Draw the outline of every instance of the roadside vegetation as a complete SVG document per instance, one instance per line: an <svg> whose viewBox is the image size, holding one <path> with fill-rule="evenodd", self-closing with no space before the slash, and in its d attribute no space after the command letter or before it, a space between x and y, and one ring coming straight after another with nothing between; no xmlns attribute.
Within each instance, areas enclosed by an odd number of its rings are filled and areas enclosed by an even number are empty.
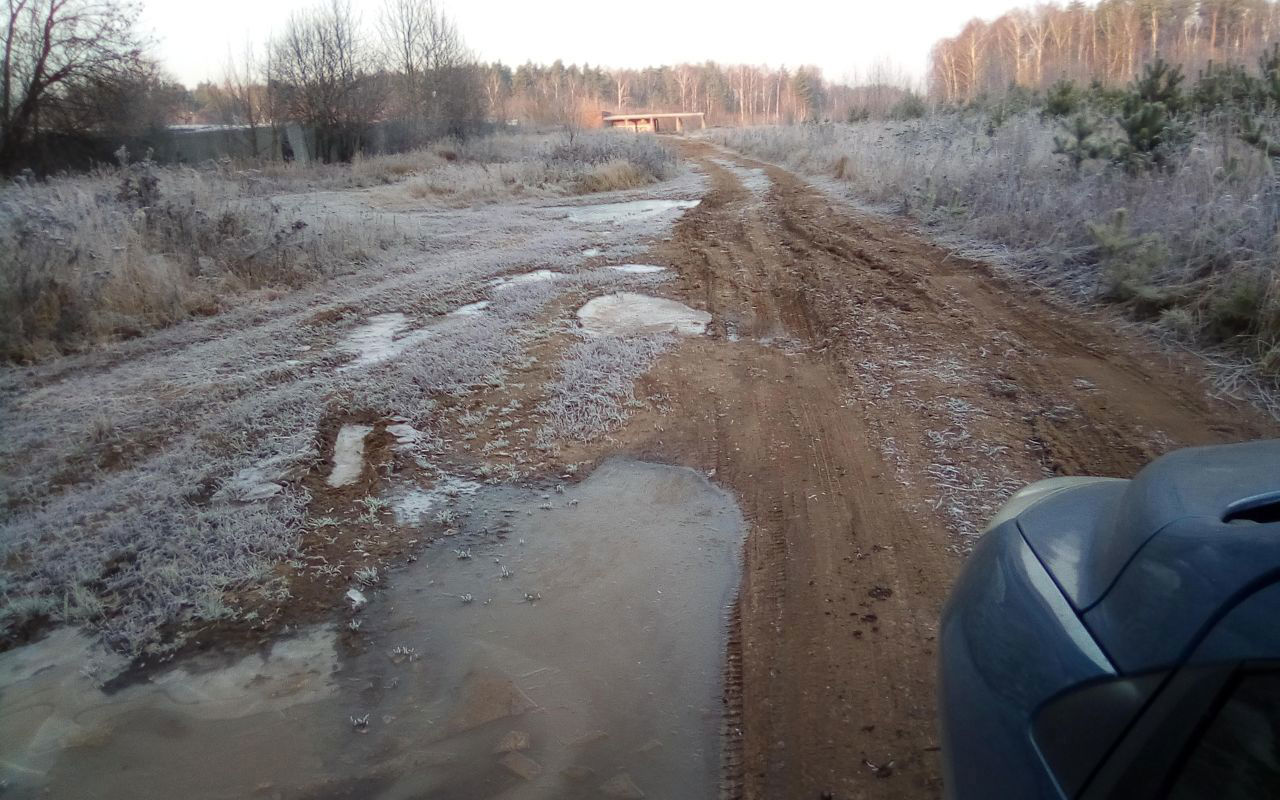
<svg viewBox="0 0 1280 800"><path fill-rule="evenodd" d="M915 217L935 232L961 238L971 246L985 241L1011 253L986 252L1006 259L1035 281L1084 299L1120 304L1138 319L1152 321L1182 341L1224 350L1269 380L1280 378L1280 281L1275 268L1280 255L1280 185L1274 160L1280 151L1280 50L1271 50L1250 68L1211 65L1189 82L1180 68L1158 59L1122 89L1060 81L1043 92L1014 89L1002 96L855 123L718 130L712 138L739 151L832 179L872 205Z"/></svg>
<svg viewBox="0 0 1280 800"><path fill-rule="evenodd" d="M17 180L0 190L0 356L11 362L27 362L113 340L127 338L195 316L216 314L246 290L284 291L362 265L383 251L412 243L413 233L393 226L377 209L353 204L341 214L324 213L303 195L310 191L393 185L405 201L457 206L527 197L552 197L638 187L676 174L675 153L653 138L597 133L573 136L522 134L447 140L414 152L354 159L350 164L213 164L203 169L163 166L119 152L119 165L45 181Z"/></svg>

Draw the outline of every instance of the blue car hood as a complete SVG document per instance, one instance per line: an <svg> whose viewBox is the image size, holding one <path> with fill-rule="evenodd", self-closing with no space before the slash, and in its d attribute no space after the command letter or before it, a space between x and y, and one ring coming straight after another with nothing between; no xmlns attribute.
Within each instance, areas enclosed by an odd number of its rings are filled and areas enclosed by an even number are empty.
<svg viewBox="0 0 1280 800"><path fill-rule="evenodd" d="M1280 518L1273 509L1280 507L1280 439L1232 445L1181 450L1154 461L1130 481L1099 482L1052 494L1017 517L1023 536L1116 665L1124 671L1176 664L1206 629L1238 599L1280 576Z"/></svg>

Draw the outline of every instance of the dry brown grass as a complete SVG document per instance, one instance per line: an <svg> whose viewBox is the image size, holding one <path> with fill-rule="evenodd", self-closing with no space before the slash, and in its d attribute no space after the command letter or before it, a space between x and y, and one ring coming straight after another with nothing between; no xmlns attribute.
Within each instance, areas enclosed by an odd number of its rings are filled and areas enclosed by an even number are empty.
<svg viewBox="0 0 1280 800"><path fill-rule="evenodd" d="M582 193L592 193L636 188L653 182L656 178L630 162L622 160L614 160L595 166L578 180L578 190Z"/></svg>

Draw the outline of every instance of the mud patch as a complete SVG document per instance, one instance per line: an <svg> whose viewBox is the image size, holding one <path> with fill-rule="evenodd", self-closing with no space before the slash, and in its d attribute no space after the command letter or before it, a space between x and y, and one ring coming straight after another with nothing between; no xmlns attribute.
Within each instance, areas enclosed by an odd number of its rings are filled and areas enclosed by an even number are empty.
<svg viewBox="0 0 1280 800"><path fill-rule="evenodd" d="M710 313L697 310L677 301L629 292L621 292L594 298L577 311L577 315L584 331L591 335L633 335L659 333L675 333L688 336L704 334L711 319Z"/></svg>

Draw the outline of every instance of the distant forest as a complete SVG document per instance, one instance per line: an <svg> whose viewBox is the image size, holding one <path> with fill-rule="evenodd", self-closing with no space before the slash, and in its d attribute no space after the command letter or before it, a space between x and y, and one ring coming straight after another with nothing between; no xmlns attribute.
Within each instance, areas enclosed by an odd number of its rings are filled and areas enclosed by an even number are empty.
<svg viewBox="0 0 1280 800"><path fill-rule="evenodd" d="M740 124L806 121L821 118L879 97L870 87L858 88L828 84L816 67L779 68L745 65L724 65L713 62L629 69L563 63L558 60L549 65L528 63L513 67L500 62L469 64L469 80L482 96L482 110L492 122L558 123L577 116L585 125L598 119L602 111L648 110L704 112L714 124ZM236 110L223 101L223 83L209 80L193 88L176 111L184 122L219 123L234 120ZM896 98L904 91L896 86L888 93Z"/></svg>
<svg viewBox="0 0 1280 800"><path fill-rule="evenodd" d="M914 78L884 64L848 84L826 79L817 68L696 63L628 69L562 63L511 65L479 61L466 45L464 35L432 0L389 0L361 15L348 0L319 0L312 8L297 12L265 47L245 49L211 80L188 89L169 78L136 28L137 7L128 0L23 0L0 20L0 173L43 161L56 166L61 155L79 147L101 161L101 142L155 133L177 122L243 127L257 157L258 130L296 121L314 131L323 159L344 160L369 147L369 127L380 122L396 131L379 146L402 150L444 135L460 136L511 124L584 128L597 124L602 111L702 111L713 126L918 117L929 109L998 99L1014 87L1038 93L1061 81L1110 87L1127 85L1156 57L1181 67L1189 78L1213 64L1254 65L1280 37L1280 0L1109 0L1013 10L992 21L974 20L933 47L927 75Z"/></svg>
<svg viewBox="0 0 1280 800"><path fill-rule="evenodd" d="M1125 84L1141 74L1143 65L1159 58L1182 67L1191 76L1211 64L1253 64L1280 36L1280 4L1271 0L1104 0L1092 6L1078 1L1066 5L1052 4L1010 11L990 23L974 18L956 36L937 42L930 55L929 95L938 102L961 103L1004 92L1011 86L1043 89L1060 80L1116 86Z"/></svg>

